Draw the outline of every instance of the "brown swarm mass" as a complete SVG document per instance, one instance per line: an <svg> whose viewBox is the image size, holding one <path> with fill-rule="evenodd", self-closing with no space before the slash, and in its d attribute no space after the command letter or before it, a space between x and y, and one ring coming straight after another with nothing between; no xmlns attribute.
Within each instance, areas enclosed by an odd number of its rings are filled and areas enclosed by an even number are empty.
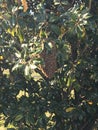
<svg viewBox="0 0 98 130"><path fill-rule="evenodd" d="M47 51L45 48L40 55L41 59L42 57L44 61L44 65L42 65L41 64L40 69L44 75L48 78L52 78L57 68L56 55L56 46L54 42L51 42L53 47L52 48L50 53L47 53Z"/></svg>

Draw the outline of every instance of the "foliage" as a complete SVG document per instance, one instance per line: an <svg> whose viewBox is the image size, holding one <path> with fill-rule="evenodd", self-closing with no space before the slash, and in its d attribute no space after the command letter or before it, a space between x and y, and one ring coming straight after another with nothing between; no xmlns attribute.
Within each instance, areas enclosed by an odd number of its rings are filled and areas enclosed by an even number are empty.
<svg viewBox="0 0 98 130"><path fill-rule="evenodd" d="M5 125L11 124L19 130L88 130L92 130L98 120L98 66L98 43L97 45L98 37L98 10L97 8L98 2L94 0L83 1L59 0L39 0L35 1L31 0L0 0L0 113L4 115Z"/></svg>

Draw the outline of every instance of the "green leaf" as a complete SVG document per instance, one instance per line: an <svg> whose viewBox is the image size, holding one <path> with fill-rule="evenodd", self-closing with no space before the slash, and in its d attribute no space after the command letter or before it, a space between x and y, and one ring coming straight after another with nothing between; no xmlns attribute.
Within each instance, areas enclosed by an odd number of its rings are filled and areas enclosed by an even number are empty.
<svg viewBox="0 0 98 130"><path fill-rule="evenodd" d="M36 69L38 67L36 65L32 64L30 64L30 68L32 69Z"/></svg>
<svg viewBox="0 0 98 130"><path fill-rule="evenodd" d="M55 22L59 20L59 17L57 16L51 16L49 20L50 24L51 23Z"/></svg>
<svg viewBox="0 0 98 130"><path fill-rule="evenodd" d="M40 59L34 59L33 62L34 65L38 65L42 63L42 60Z"/></svg>
<svg viewBox="0 0 98 130"><path fill-rule="evenodd" d="M56 25L51 25L51 29L55 34L59 35L60 33L60 28Z"/></svg>
<svg viewBox="0 0 98 130"><path fill-rule="evenodd" d="M25 76L28 76L30 73L30 66L28 65L26 65L24 71Z"/></svg>
<svg viewBox="0 0 98 130"><path fill-rule="evenodd" d="M21 30L18 28L16 32L16 34L18 37L20 41L21 44L24 40L24 38Z"/></svg>
<svg viewBox="0 0 98 130"><path fill-rule="evenodd" d="M21 66L22 68L22 65L18 63L14 65L12 69L12 71L14 71L20 68Z"/></svg>
<svg viewBox="0 0 98 130"><path fill-rule="evenodd" d="M21 54L18 50L15 54L17 58L21 58Z"/></svg>
<svg viewBox="0 0 98 130"><path fill-rule="evenodd" d="M63 4L61 5L68 5L68 1L63 0L61 3Z"/></svg>
<svg viewBox="0 0 98 130"><path fill-rule="evenodd" d="M13 14L11 20L12 26L15 26L16 22L15 20L16 20L14 15Z"/></svg>
<svg viewBox="0 0 98 130"><path fill-rule="evenodd" d="M72 80L71 76L70 75L67 82L67 86L70 87Z"/></svg>
<svg viewBox="0 0 98 130"><path fill-rule="evenodd" d="M21 113L19 116L18 114L15 118L15 121L20 121L23 117L23 115Z"/></svg>
<svg viewBox="0 0 98 130"><path fill-rule="evenodd" d="M67 109L66 107L66 112L70 112L74 110L76 108L74 107L68 107Z"/></svg>
<svg viewBox="0 0 98 130"><path fill-rule="evenodd" d="M54 0L54 5L59 5L60 4L60 0Z"/></svg>

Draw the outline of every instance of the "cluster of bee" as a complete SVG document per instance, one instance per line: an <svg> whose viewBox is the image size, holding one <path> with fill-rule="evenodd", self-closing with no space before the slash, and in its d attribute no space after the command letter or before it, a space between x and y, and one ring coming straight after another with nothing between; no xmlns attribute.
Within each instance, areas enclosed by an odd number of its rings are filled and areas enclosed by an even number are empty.
<svg viewBox="0 0 98 130"><path fill-rule="evenodd" d="M52 43L52 49L49 51L48 52L46 48L44 48L44 49L40 55L40 56L44 61L44 65L42 65L41 64L40 69L45 76L50 79L51 78L52 78L57 68L57 60L56 59L57 55L56 57L57 51L56 46L54 42L50 42L51 45Z"/></svg>

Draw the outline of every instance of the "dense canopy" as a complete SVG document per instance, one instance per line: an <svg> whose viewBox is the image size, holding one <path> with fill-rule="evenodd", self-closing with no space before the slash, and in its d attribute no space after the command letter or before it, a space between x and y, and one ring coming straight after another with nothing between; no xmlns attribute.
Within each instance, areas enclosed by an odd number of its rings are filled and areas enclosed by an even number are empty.
<svg viewBox="0 0 98 130"><path fill-rule="evenodd" d="M98 1L96 0L0 0L0 119L2 120L1 124L4 124L10 130L78 130L98 130Z"/></svg>

